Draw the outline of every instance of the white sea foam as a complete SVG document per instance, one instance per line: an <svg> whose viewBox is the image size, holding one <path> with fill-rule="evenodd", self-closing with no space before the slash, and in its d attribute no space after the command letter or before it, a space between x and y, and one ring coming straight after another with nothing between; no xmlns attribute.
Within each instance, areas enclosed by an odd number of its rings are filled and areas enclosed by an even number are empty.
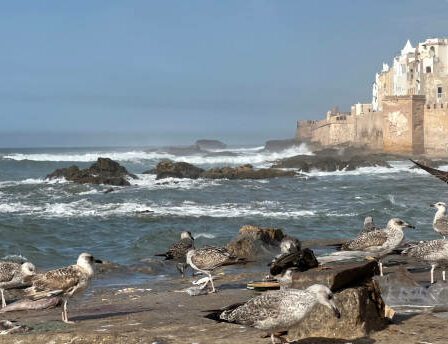
<svg viewBox="0 0 448 344"><path fill-rule="evenodd" d="M239 165L249 163L255 165L268 165L267 163L280 159L301 154L308 155L313 154L304 143L299 146L292 147L280 152L269 152L259 150L263 147L227 149L227 151L240 154L236 156L191 155L180 156L158 151L139 151L117 152L99 151L84 153L31 153L27 154L21 153L14 153L3 156L3 159L41 161L59 161L76 162L91 162L95 161L100 157L107 157L119 161L123 161L140 162L145 160L156 161L163 159L169 159L175 161L182 161L197 165Z"/></svg>
<svg viewBox="0 0 448 344"><path fill-rule="evenodd" d="M5 203L0 203L0 213L15 213L23 215L32 215L38 217L98 217L131 216L140 214L152 216L187 217L211 217L222 218L245 217L258 217L284 219L314 216L315 212L311 210L293 209L288 209L283 205L273 208L260 205L255 202L247 204L231 203L224 203L215 205L205 204L198 204L191 201L187 201L174 205L170 203L158 204L151 202L147 204L134 202L112 203L101 204L95 203L87 199L82 199L74 202L62 203L48 203L36 206L24 204L19 202Z"/></svg>
<svg viewBox="0 0 448 344"><path fill-rule="evenodd" d="M164 189L202 189L207 187L212 186L220 185L222 183L218 180L202 179L175 178L166 178L159 180L156 179L156 175L148 174L137 174L138 179L134 179L130 178L128 179L131 185L137 186L143 188L155 190Z"/></svg>
<svg viewBox="0 0 448 344"><path fill-rule="evenodd" d="M23 180L13 181L9 180L5 181L0 181L0 188L21 185L25 185L44 184L54 184L67 183L67 182L64 178L50 179L52 180L47 179L37 178L29 178Z"/></svg>
<svg viewBox="0 0 448 344"><path fill-rule="evenodd" d="M193 234L193 238L197 239L198 238L203 237L207 239L212 239L216 238L216 236L212 234L208 233L200 233L196 234Z"/></svg>

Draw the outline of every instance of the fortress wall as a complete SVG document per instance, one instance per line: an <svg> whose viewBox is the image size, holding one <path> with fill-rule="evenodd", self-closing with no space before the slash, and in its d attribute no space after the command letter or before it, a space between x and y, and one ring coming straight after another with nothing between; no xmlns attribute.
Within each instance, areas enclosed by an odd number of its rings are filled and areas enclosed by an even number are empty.
<svg viewBox="0 0 448 344"><path fill-rule="evenodd" d="M425 105L424 112L424 137L425 153L429 155L438 156L448 156L448 103L443 104L437 104L434 109L434 104Z"/></svg>
<svg viewBox="0 0 448 344"><path fill-rule="evenodd" d="M355 123L356 133L354 141L354 145L365 146L373 150L383 150L383 112L371 112L360 116L355 116Z"/></svg>
<svg viewBox="0 0 448 344"><path fill-rule="evenodd" d="M383 129L384 152L398 153L419 154L424 153L424 114L423 116L425 96L391 96L385 98L383 102L383 120L384 122Z"/></svg>

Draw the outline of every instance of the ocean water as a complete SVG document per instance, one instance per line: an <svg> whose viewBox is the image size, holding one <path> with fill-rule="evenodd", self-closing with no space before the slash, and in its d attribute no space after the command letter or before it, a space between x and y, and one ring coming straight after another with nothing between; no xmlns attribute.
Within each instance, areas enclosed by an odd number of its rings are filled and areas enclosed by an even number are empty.
<svg viewBox="0 0 448 344"><path fill-rule="evenodd" d="M0 255L23 254L41 268L46 269L73 263L80 252L88 251L98 257L125 265L131 265L165 250L179 235L181 230L190 230L197 239L196 245L225 244L235 236L242 225L251 224L283 228L286 232L302 239L349 238L358 233L367 214L373 215L376 223L382 225L392 217L400 217L418 227L405 233L406 237L413 240L438 238L431 226L434 211L428 204L447 199L448 186L420 169L410 169L412 163L405 161L391 161L393 168L362 168L351 172L341 171L330 173L314 171L303 176L265 180L202 180L174 179L156 180L154 175L141 174L146 170L153 168L161 159L169 158L178 161L186 161L205 168L228 165L232 166L249 163L257 167L268 167L274 160L299 154L312 154L305 145L276 153L264 152L261 147L234 147L226 152L192 153L174 154L161 149L123 148L105 149L97 148L0 150ZM109 186L78 185L62 180L45 181L45 176L57 168L73 165L87 167L100 156L115 159L138 176L139 180L131 180L131 187L117 188L115 192L104 194ZM166 274L176 274L175 269L167 269Z"/></svg>

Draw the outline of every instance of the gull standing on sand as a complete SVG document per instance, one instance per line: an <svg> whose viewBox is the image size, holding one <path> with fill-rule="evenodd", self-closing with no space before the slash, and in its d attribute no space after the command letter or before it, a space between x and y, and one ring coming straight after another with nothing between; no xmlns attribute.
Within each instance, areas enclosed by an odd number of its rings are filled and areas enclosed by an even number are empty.
<svg viewBox="0 0 448 344"><path fill-rule="evenodd" d="M0 291L2 302L2 308L6 307L6 302L4 296L4 290L17 288L22 287L35 275L35 266L29 262L25 262L21 264L14 262L2 261L0 264Z"/></svg>
<svg viewBox="0 0 448 344"><path fill-rule="evenodd" d="M443 202L438 202L434 204L429 205L437 209L433 222L433 229L438 233L442 235L444 239L445 239L448 234L448 216L446 215L447 209L447 204Z"/></svg>
<svg viewBox="0 0 448 344"><path fill-rule="evenodd" d="M190 231L182 231L179 241L171 245L167 252L160 254L155 254L158 256L165 257L165 260L173 260L177 262L176 266L180 273L184 276L185 269L189 266L186 261L186 255L189 250L194 249L194 239Z"/></svg>
<svg viewBox="0 0 448 344"><path fill-rule="evenodd" d="M317 304L321 304L331 309L337 318L340 318L341 314L334 301L333 294L329 288L323 285L315 284L303 290L295 289L289 289L270 291L264 293L251 299L246 302L229 306L222 310L211 313L206 317L215 320L239 324L254 327L258 329L268 331L271 335L271 342L275 344L275 333L288 330L300 322Z"/></svg>
<svg viewBox="0 0 448 344"><path fill-rule="evenodd" d="M87 288L94 274L93 263L102 263L102 261L95 259L90 253L83 253L79 255L76 264L54 270L49 271L34 278L32 283L32 287L26 289L26 294L34 299L36 299L58 295L62 295L63 301L62 321L66 323L74 323L68 320L67 304L70 297L83 291Z"/></svg>
<svg viewBox="0 0 448 344"><path fill-rule="evenodd" d="M230 265L243 264L247 262L246 259L237 257L237 256L231 254L226 248L222 247L207 246L199 249L193 249L189 250L186 256L186 262L195 270L203 273L207 275L210 280L206 283L210 282L212 287L212 292L216 291L211 273L215 270L221 267Z"/></svg>
<svg viewBox="0 0 448 344"><path fill-rule="evenodd" d="M344 244L341 249L349 251L361 251L369 253L372 257L378 258L380 272L380 276L383 276L383 268L381 258L391 252L400 245L404 237L403 229L406 228L416 228L415 227L398 218L392 218L387 224L386 229L376 230L362 234L355 239Z"/></svg>
<svg viewBox="0 0 448 344"><path fill-rule="evenodd" d="M406 249L402 253L403 255L415 258L415 259L429 263L431 266L431 270L430 272L431 276L430 280L432 285L434 282L434 270L438 264L444 262L448 262L448 240L442 239L437 240L433 240L429 241L421 242ZM442 271L442 278L445 282L445 271Z"/></svg>

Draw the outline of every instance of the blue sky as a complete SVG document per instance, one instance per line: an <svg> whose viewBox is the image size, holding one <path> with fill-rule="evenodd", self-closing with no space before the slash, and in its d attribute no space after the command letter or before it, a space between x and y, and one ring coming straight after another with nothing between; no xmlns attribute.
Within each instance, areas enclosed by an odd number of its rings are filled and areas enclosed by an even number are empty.
<svg viewBox="0 0 448 344"><path fill-rule="evenodd" d="M320 118L334 104L345 110L353 103L370 101L371 83L382 62L389 61L402 47L408 38L414 43L428 37L447 36L448 2L440 0L312 1L223 0L219 1L171 0L149 1L80 1L4 1L0 2L0 146L133 145L186 144L200 137L219 138L230 143L258 143L270 138L293 137L297 119Z"/></svg>

